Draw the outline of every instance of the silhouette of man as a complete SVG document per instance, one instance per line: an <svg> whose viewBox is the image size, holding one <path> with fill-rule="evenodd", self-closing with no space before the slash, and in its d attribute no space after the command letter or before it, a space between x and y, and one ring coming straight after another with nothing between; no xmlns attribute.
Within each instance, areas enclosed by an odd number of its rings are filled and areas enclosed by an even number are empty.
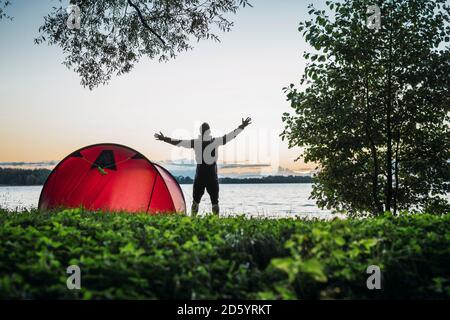
<svg viewBox="0 0 450 320"><path fill-rule="evenodd" d="M191 209L192 215L196 215L198 212L199 204L206 188L211 200L212 206L212 210L214 214L219 214L219 205L218 201L219 195L219 186L217 172L218 147L224 145L236 137L246 127L251 123L251 118L247 117L246 119L242 119L242 123L236 129L225 135L220 137L212 137L209 124L204 122L200 127L200 136L196 139L184 140L174 139L164 136L161 132L154 135L156 139L179 147L192 148L195 150L195 157L197 165L193 188L193 201Z"/></svg>

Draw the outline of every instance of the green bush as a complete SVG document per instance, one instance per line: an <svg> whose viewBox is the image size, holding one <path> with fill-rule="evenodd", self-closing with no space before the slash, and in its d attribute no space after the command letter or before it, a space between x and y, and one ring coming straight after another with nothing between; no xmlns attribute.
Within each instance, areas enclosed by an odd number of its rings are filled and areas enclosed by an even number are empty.
<svg viewBox="0 0 450 320"><path fill-rule="evenodd" d="M321 298L450 298L450 215L437 216L424 214L393 217L389 215L377 218L324 221L308 221L289 219L260 219L171 216L152 216L140 214L86 212L76 209L50 213L0 211L0 298L123 298L127 299L154 298L161 299L182 298L191 299L242 298L312 299ZM366 286L366 268L372 264L380 266L383 275L382 290L368 290ZM73 263L81 267L81 290L68 290L66 286L67 277L66 268Z"/></svg>

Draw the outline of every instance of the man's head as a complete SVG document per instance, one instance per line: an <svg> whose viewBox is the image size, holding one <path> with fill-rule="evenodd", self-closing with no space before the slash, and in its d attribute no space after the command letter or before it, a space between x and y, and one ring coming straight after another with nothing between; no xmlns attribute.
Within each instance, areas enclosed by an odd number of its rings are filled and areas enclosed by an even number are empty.
<svg viewBox="0 0 450 320"><path fill-rule="evenodd" d="M202 136L203 137L205 136L205 132L207 136L210 132L210 127L208 123L204 122L200 127L200 133Z"/></svg>

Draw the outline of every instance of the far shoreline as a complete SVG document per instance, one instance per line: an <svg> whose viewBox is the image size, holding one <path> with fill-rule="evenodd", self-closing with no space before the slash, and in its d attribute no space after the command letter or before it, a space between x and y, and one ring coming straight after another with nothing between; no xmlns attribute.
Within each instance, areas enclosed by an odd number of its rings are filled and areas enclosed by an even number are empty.
<svg viewBox="0 0 450 320"><path fill-rule="evenodd" d="M259 184L263 185L282 184L312 184L312 182L224 182L220 182L220 184L225 184L236 185L240 184L241 185L248 185ZM16 185L10 184L0 184L0 188L3 187L41 187L44 185L42 184L33 184L29 185L25 184ZM178 183L181 185L189 185L193 183L191 183Z"/></svg>
<svg viewBox="0 0 450 320"><path fill-rule="evenodd" d="M38 186L44 184L51 172L51 170L45 169L23 169L1 168L0 166L0 186L4 187L9 186ZM312 176L308 175L271 175L247 177L219 177L219 184L286 184L309 183L313 182ZM179 184L193 184L194 178L190 176L177 175L173 173L172 174L176 179Z"/></svg>

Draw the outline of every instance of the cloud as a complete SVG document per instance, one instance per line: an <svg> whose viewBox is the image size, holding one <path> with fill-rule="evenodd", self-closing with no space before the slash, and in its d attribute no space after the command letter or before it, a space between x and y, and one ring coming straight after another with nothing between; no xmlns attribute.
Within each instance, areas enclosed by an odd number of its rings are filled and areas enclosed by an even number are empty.
<svg viewBox="0 0 450 320"><path fill-rule="evenodd" d="M228 163L226 164L218 164L219 168L227 168L225 169L232 168L256 168L267 167L271 167L271 165L269 164L246 164L232 163Z"/></svg>
<svg viewBox="0 0 450 320"><path fill-rule="evenodd" d="M229 176L261 176L261 170L259 169L270 167L270 164L262 164L256 163L252 164L232 163L218 163L218 170L226 170L226 175ZM169 160L161 161L159 164L163 165L165 168L175 176L188 176L192 178L195 176L196 168L196 161L189 159L181 159L179 160ZM219 172L220 177L222 172Z"/></svg>
<svg viewBox="0 0 450 320"><path fill-rule="evenodd" d="M254 164L230 163L220 163L220 162L217 164L219 168L227 169L234 168L238 169L241 168L252 168L268 167L272 166L269 164L253 163ZM196 167L196 163L194 160L188 159L182 159L180 160L174 160L176 161L169 160L161 161L160 163L164 165L176 166L181 167Z"/></svg>

